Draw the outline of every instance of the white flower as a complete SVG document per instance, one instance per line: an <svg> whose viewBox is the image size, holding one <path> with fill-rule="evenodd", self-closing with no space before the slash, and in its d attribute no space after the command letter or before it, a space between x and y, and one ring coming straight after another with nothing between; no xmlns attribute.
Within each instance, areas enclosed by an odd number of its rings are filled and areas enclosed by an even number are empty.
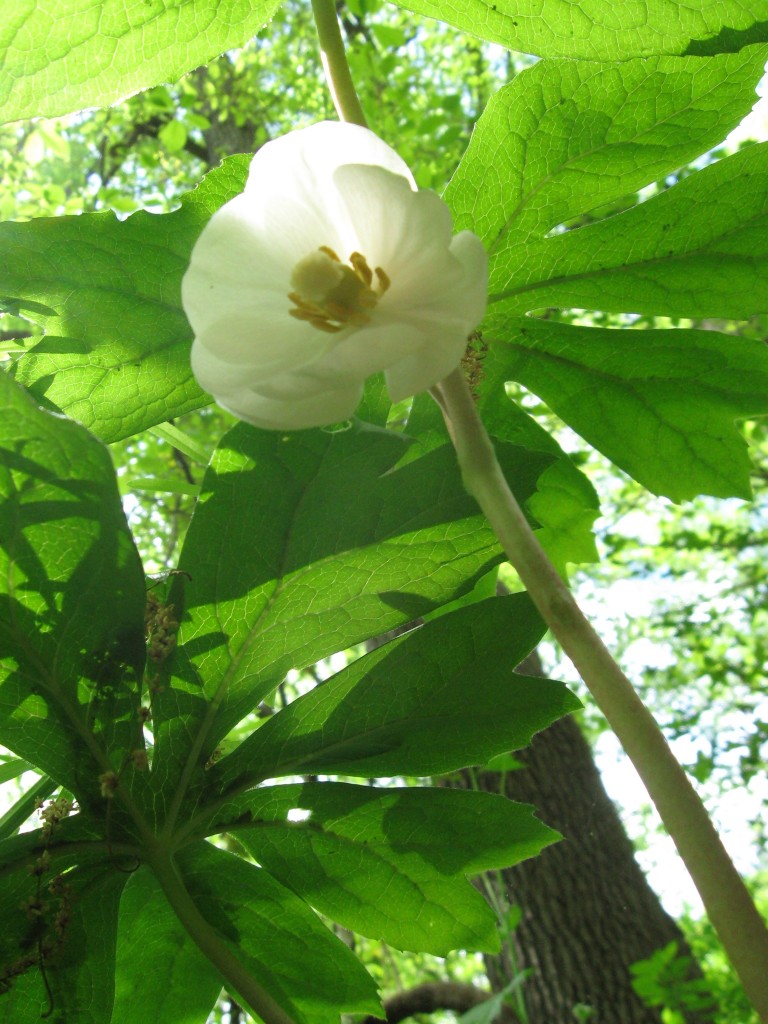
<svg viewBox="0 0 768 1024"><path fill-rule="evenodd" d="M434 385L459 365L470 332L484 316L488 258L479 239L468 230L452 237L451 216L445 203L431 191L419 191L406 165L391 148L368 130L351 124L327 122L288 134L262 147L252 162L245 192L215 212L196 244L182 286L182 303L193 329L192 368L199 383L236 416L264 428L296 429L325 425L351 416L360 400L366 377L384 370L390 398L395 402Z"/></svg>

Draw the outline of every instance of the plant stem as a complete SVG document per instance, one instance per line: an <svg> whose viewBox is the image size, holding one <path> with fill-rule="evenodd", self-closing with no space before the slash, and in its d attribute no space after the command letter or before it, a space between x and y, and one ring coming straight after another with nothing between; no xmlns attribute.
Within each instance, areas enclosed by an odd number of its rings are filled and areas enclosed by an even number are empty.
<svg viewBox="0 0 768 1024"><path fill-rule="evenodd" d="M311 0L321 51L322 62L332 97L340 120L366 127L367 122L353 83L340 30L336 9L335 0Z"/></svg>
<svg viewBox="0 0 768 1024"><path fill-rule="evenodd" d="M292 1019L256 980L214 928L204 918L187 890L174 865L170 856L163 851L147 857L147 862L154 872L168 901L183 926L202 952L219 971L227 984L265 1024L294 1024Z"/></svg>
<svg viewBox="0 0 768 1024"><path fill-rule="evenodd" d="M478 415L460 368L431 390L443 412L457 452L465 487L475 497L543 618L572 661L642 779L699 892L709 916L761 1020L768 1024L768 931L734 867L702 803L670 749L654 719L575 602L571 594L536 539L503 476L490 440ZM353 84L333 0L312 0L324 69L340 120L368 126Z"/></svg>
<svg viewBox="0 0 768 1024"><path fill-rule="evenodd" d="M673 754L654 719L575 602L573 596L541 548L503 476L492 445L480 419L460 368L433 389L444 413L456 450L465 486L479 504L545 622L579 672L594 699L637 770L697 888L710 918L749 998L763 1021L768 1023L768 930L734 867L702 803Z"/></svg>

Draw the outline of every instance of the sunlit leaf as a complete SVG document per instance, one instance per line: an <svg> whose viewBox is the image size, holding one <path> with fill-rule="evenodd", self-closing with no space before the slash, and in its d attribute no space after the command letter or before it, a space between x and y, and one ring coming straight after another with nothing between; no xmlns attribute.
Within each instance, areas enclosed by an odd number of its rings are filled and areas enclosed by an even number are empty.
<svg viewBox="0 0 768 1024"><path fill-rule="evenodd" d="M340 1012L381 1013L374 982L354 955L298 897L277 882L265 871L206 843L198 843L181 850L177 860L182 878L197 906L244 965L297 1024L338 1024Z"/></svg>
<svg viewBox="0 0 768 1024"><path fill-rule="evenodd" d="M483 0L396 0L405 9L441 20L484 39L501 44L511 49L544 57L568 57L593 59L620 59L664 53L668 54L733 52L753 42L765 42L768 38L768 19L760 4L745 3L741 0L622 0L621 4L589 3L572 3L567 0L497 0L493 3Z"/></svg>
<svg viewBox="0 0 768 1024"><path fill-rule="evenodd" d="M665 57L606 64L544 61L525 71L493 97L480 120L464 158L445 193L457 227L471 229L481 236L491 256L491 294L509 290L520 278L527 281L540 266L539 252L561 236L544 241L545 233L578 216L632 194L719 143L755 103L755 89L768 53L767 47L752 47L741 53L713 58ZM629 242L616 227L610 229L614 255L633 253ZM562 275L559 263L546 266L549 276L559 281Z"/></svg>
<svg viewBox="0 0 768 1024"><path fill-rule="evenodd" d="M236 156L207 176L198 188L186 196L181 209L166 215L154 215L141 211L120 222L111 212L0 224L0 300L43 326L47 334L19 359L13 375L37 397L77 419L105 441L115 441L206 404L210 400L192 378L189 357L192 335L180 303L180 284L194 242L213 211L243 188L248 159Z"/></svg>
<svg viewBox="0 0 768 1024"><path fill-rule="evenodd" d="M547 402L556 413L587 440L652 491L680 500L702 494L750 497L748 448L734 421L751 415L768 413L768 350L763 343L708 331L682 330L609 331L535 320L511 318L497 323L505 343L494 346L494 359L503 374L524 384Z"/></svg>
<svg viewBox="0 0 768 1024"><path fill-rule="evenodd" d="M395 468L410 444L403 436L365 427L334 433L313 430L281 435L241 425L224 437L202 486L200 501L184 546L171 597L180 622L179 647L162 678L154 703L156 737L155 766L184 760L189 734L204 728L203 748L210 754L224 734L275 687L289 669L305 665L414 619L472 589L474 583L502 558L497 542L462 485L453 450L444 446L411 463ZM500 455L516 493L525 502L552 456L505 445Z"/></svg>
<svg viewBox="0 0 768 1024"><path fill-rule="evenodd" d="M217 970L200 951L183 927L167 901L154 875L145 867L130 874L121 899L115 970L115 1003L112 1024L128 1024L132 1021L166 1020L171 1024L199 1024L206 1019L221 990L222 982Z"/></svg>
<svg viewBox="0 0 768 1024"><path fill-rule="evenodd" d="M305 773L340 774L366 777L403 775L424 776L439 774L487 761L492 755L527 745L532 735L579 704L560 682L516 676L514 670L540 640L545 627L526 595L519 594L480 602L439 617L403 638L397 639L358 660L268 720L230 756L210 772L216 786L224 791L270 777Z"/></svg>
<svg viewBox="0 0 768 1024"><path fill-rule="evenodd" d="M491 298L493 316L550 306L560 306L685 317L724 317L743 319L768 309L768 142L745 149L685 178L670 189L617 216L526 246L527 260L498 273L506 282Z"/></svg>
<svg viewBox="0 0 768 1024"><path fill-rule="evenodd" d="M242 45L264 25L279 6L279 0L195 0L194 5L173 0L145 0L135 5L121 0L59 0L53 9L32 0L19 0L4 10L0 36L0 118L5 121L44 115L51 116L96 106L107 106L148 87L175 80L229 48Z"/></svg>

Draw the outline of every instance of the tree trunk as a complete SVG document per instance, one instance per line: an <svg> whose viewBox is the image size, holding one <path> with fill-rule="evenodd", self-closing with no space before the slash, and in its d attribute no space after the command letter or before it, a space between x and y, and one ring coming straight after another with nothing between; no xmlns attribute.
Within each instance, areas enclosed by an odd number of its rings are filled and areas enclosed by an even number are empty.
<svg viewBox="0 0 768 1024"><path fill-rule="evenodd" d="M572 1024L581 1018L592 1024L661 1024L659 1011L647 1008L632 989L629 966L676 940L681 954L690 955L680 930L663 908L634 858L633 847L602 784L589 747L574 719L567 717L535 737L531 746L515 755L526 767L505 774L483 773L474 776L481 788L502 793L513 800L534 804L539 818L562 833L564 838L535 857L501 873L506 903L520 906L523 917L500 956L485 958L489 979L496 992L527 967L531 971L521 990L529 1024ZM528 674L542 674L535 651L520 668ZM458 785L470 785L467 772ZM687 1020L700 1022L704 1018L691 1015Z"/></svg>

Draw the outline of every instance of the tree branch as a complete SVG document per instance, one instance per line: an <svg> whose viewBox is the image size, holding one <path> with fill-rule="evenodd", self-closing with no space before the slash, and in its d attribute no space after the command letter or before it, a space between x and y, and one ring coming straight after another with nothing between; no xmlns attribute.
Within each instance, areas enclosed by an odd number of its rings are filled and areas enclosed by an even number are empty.
<svg viewBox="0 0 768 1024"><path fill-rule="evenodd" d="M383 1004L387 1019L370 1016L365 1018L361 1024L396 1024L418 1013L431 1013L441 1010L450 1010L463 1013L487 1001L492 994L473 985L454 982L436 982L422 984L396 994L385 1000Z"/></svg>

